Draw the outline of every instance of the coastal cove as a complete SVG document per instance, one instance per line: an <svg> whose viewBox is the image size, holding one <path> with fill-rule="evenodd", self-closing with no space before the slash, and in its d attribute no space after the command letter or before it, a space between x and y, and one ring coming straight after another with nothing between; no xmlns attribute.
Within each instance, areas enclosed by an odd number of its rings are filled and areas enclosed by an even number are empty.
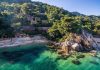
<svg viewBox="0 0 100 70"><path fill-rule="evenodd" d="M91 11L90 13L99 14L95 12L99 12L100 11L96 10L94 6L97 5L96 8L100 6L96 3L98 2L99 4L99 1L90 1L82 0L84 1L76 0L75 1L71 0L67 1L67 0L62 1L60 0L55 1L47 0L49 1L35 0L0 0L0 70L100 70L100 15L91 15L81 14L83 13ZM75 8L76 11L72 11L66 9L70 3L70 10L71 9ZM79 6L80 8L81 6L82 12L78 12L80 11ZM93 5L90 3L93 2ZM82 8L86 8L86 11L85 9ZM93 11L90 10L94 9ZM78 9L77 7L78 4Z"/></svg>
<svg viewBox="0 0 100 70"><path fill-rule="evenodd" d="M16 47L7 49L7 50L4 51L6 52L0 52L0 70L73 70L71 69L78 70L97 70L97 67L98 69L100 65L99 61L100 63L100 54L99 52L97 56L91 56L87 53L79 53L72 55L69 57L65 59L59 58L58 54L57 53L50 50L46 44L31 44L29 45L20 46L20 49L18 46L18 48ZM76 60L78 55L82 55L86 56L83 58L77 58L79 59L79 63L77 64L73 63L73 60Z"/></svg>

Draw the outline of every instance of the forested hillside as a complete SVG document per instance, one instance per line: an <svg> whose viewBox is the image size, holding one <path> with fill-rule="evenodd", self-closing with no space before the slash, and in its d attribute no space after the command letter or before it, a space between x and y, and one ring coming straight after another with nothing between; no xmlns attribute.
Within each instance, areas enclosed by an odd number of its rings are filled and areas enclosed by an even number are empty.
<svg viewBox="0 0 100 70"><path fill-rule="evenodd" d="M0 2L4 2L13 3L20 3L31 2L31 0L0 0Z"/></svg>
<svg viewBox="0 0 100 70"><path fill-rule="evenodd" d="M58 40L70 33L79 33L77 34L81 33L81 29L85 29L94 34L100 35L100 17L98 16L88 16L69 12L68 11L61 8L59 8L55 6L53 6L39 2L26 2L25 0L25 3L21 2L22 3L18 3L19 0L17 2L17 3L10 2L10 3L5 0L5 2L1 0L0 5L0 37L5 36L3 35L7 35L7 37L15 36L13 35L16 33L17 29L21 27L21 26L25 26L40 27L50 27L50 28L47 32L48 35L51 39Z"/></svg>

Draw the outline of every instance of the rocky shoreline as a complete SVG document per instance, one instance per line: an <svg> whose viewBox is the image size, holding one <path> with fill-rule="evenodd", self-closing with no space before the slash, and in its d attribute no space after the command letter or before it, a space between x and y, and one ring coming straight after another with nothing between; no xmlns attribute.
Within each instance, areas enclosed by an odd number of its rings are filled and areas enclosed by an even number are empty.
<svg viewBox="0 0 100 70"><path fill-rule="evenodd" d="M90 35L85 36L87 35L79 35L73 34L72 38L68 39L70 40L67 39L66 38L64 42L57 43L53 43L53 47L49 47L56 50L58 54L65 56L67 55L68 57L71 53L72 54L75 52L80 52L85 53L83 52L87 53L91 54L89 55L95 56L97 52L99 52L100 51L100 47L93 39L92 37L91 39L91 35L89 36Z"/></svg>
<svg viewBox="0 0 100 70"><path fill-rule="evenodd" d="M38 43L36 44L41 43L45 43L49 45L51 45L51 47L48 47L51 49L55 51L59 54L64 56L68 55L68 56L76 51L77 52L87 52L91 54L93 56L95 56L97 52L97 50L93 49L94 48L89 45L91 43L85 44L84 42L87 42L85 41L79 36L76 37L72 40L65 40L64 42L60 42L58 43L53 41L49 41L48 39L43 36L39 35L36 35L32 37L25 37L15 38L3 40L0 41L0 48L14 47L24 45L35 43ZM82 40L83 41L83 45L82 42ZM81 50L80 48L81 45ZM90 50L85 50L88 49Z"/></svg>

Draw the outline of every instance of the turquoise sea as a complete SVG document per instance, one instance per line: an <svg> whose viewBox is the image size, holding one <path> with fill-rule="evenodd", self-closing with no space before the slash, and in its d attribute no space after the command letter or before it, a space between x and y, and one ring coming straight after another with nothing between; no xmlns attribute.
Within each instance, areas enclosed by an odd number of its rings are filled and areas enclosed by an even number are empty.
<svg viewBox="0 0 100 70"><path fill-rule="evenodd" d="M76 64L71 61L76 60L76 56L74 55L70 57L65 59L59 58L58 59L58 54L55 52L49 50L46 45L40 44L34 44L36 45L31 44L33 45L19 46L15 48L4 48L0 49L0 70L100 70L100 57L99 53L96 57L94 57L87 54L83 54L86 56L83 58L77 59L79 60L79 64Z"/></svg>

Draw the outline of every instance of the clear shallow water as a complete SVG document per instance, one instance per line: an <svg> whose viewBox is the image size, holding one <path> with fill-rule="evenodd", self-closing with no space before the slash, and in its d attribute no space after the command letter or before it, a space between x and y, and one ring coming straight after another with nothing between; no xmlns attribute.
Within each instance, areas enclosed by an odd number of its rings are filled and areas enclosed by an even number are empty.
<svg viewBox="0 0 100 70"><path fill-rule="evenodd" d="M81 58L78 60L82 63L78 65L73 63L72 64L72 60L74 60L77 58L74 56L70 57L67 59L58 59L58 55L57 54L53 52L48 50L49 49L45 47L47 46L41 45L37 44L39 45L31 45L23 46L23 50L20 46L20 50L18 47L15 51L15 47L12 51L12 48L6 49L0 49L5 51L6 51L6 52L0 53L0 70L100 70L100 55L97 56L99 57L93 57L85 54L85 57L83 58ZM8 50L11 52L7 52Z"/></svg>

